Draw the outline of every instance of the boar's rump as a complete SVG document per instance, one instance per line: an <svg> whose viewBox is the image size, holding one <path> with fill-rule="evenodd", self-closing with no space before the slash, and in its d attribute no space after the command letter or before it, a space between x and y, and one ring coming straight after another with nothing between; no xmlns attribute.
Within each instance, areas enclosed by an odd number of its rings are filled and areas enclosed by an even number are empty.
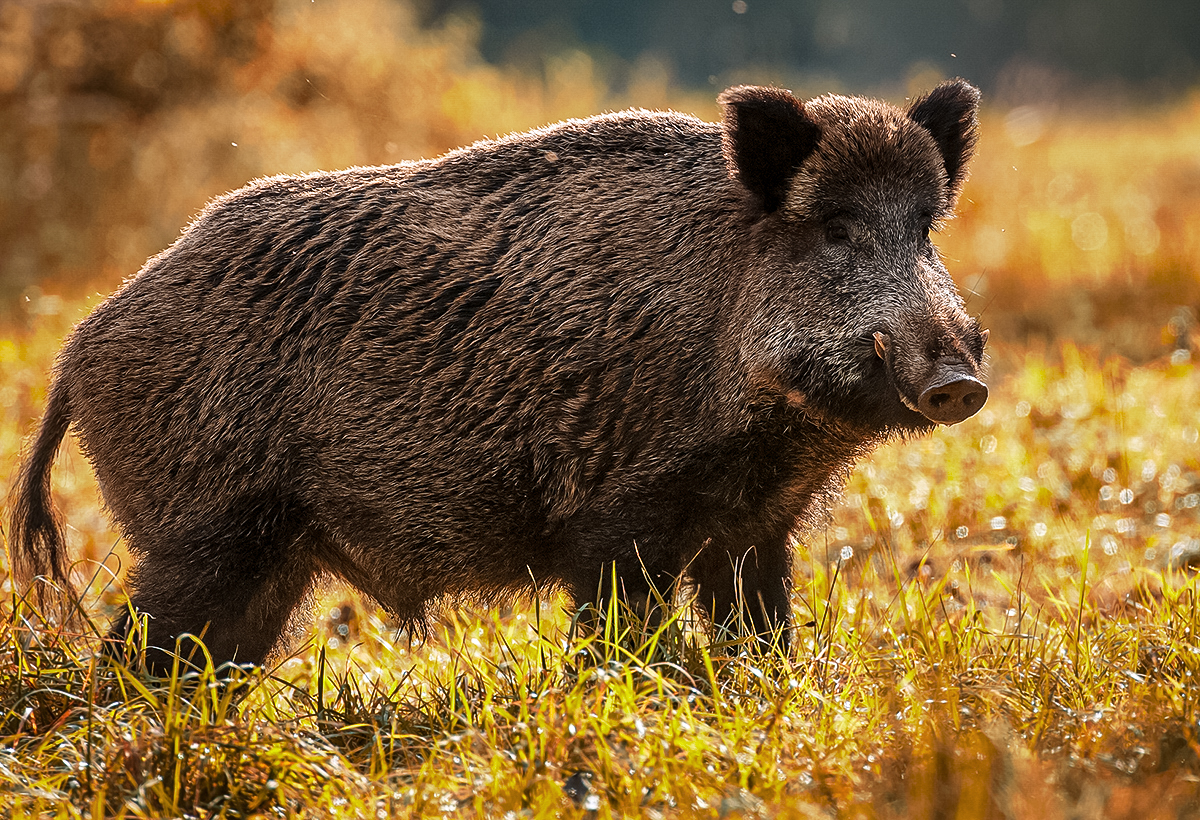
<svg viewBox="0 0 1200 820"><path fill-rule="evenodd" d="M985 332L970 317L929 236L952 213L975 145L978 92L964 81L949 81L903 110L875 100L829 95L803 102L777 88L737 87L722 93L723 123L638 110L574 120L468 147L429 161L258 180L209 204L177 241L78 324L59 355L45 415L18 480L10 528L14 563L24 584L46 575L67 593L69 565L49 490L50 465L68 427L75 431L135 561L128 579L132 605L148 617L148 644L171 650L182 635L202 635L216 662L262 663L302 619L317 575L339 576L415 626L431 604L463 595L488 601L539 585L562 587L580 608L616 594L639 606L685 582L709 621L767 641L787 639L792 533L820 519L851 463L885 439L963 420L982 406Z"/></svg>

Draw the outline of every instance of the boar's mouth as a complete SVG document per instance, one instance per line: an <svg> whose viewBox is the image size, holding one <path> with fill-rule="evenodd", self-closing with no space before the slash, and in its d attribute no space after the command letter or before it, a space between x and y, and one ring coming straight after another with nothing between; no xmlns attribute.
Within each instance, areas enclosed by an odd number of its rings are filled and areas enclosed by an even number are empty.
<svg viewBox="0 0 1200 820"><path fill-rule="evenodd" d="M897 371L895 347L889 334L877 331L873 336L875 354L882 360L890 383L896 390L901 402L909 409L935 424L956 424L974 415L985 404L989 389L974 373L975 368L959 357L943 357L931 363L923 377L914 386Z"/></svg>

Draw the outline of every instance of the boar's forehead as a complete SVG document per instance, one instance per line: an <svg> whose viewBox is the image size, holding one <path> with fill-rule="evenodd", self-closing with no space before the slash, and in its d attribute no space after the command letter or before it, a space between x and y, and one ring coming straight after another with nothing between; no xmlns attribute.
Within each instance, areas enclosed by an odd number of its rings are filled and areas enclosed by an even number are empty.
<svg viewBox="0 0 1200 820"><path fill-rule="evenodd" d="M789 191L788 205L806 216L818 218L829 216L833 211L846 210L865 218L896 212L898 206L917 217L923 213L936 220L949 216L950 200L944 161L931 134L899 110L885 104L862 99L831 96L812 100L805 109L822 130L817 148L801 167Z"/></svg>

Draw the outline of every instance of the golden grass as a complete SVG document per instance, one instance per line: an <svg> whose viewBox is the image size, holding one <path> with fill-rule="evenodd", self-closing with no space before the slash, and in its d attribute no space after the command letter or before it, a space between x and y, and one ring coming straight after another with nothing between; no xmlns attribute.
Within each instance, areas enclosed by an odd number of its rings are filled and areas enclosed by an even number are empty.
<svg viewBox="0 0 1200 820"><path fill-rule="evenodd" d="M10 816L507 816L772 816L951 817L1193 816L1200 797L1197 589L1187 564L1200 554L1200 449L1196 445L1200 372L1187 360L1135 367L1066 347L1053 365L1040 356L1002 348L1009 372L978 417L927 438L886 447L855 471L829 526L798 543L795 609L800 626L794 659L754 658L735 646L709 645L684 613L661 628L650 648L571 636L559 601L447 613L426 644L412 648L379 613L345 590L325 597L308 644L281 666L244 683L239 701L209 679L152 683L133 671L95 661L93 635L65 636L38 627L27 607L9 607L0 633L0 798ZM102 561L112 541L84 463L71 456L56 469L57 490L80 553ZM2 381L33 411L58 334L52 330L8 339ZM113 596L94 592L87 602L103 629ZM3 427L4 462L15 460L15 413Z"/></svg>
<svg viewBox="0 0 1200 820"><path fill-rule="evenodd" d="M1145 360L1162 350L1172 317L1190 327L1196 321L1193 312L1176 313L1181 305L1193 310L1200 301L1200 156L1195 137L1200 130L1199 93L1172 108L1119 111L1044 107L984 111L982 139L958 216L938 242L960 282L978 297L970 304L1009 342L1047 343L1062 338L1081 340Z"/></svg>

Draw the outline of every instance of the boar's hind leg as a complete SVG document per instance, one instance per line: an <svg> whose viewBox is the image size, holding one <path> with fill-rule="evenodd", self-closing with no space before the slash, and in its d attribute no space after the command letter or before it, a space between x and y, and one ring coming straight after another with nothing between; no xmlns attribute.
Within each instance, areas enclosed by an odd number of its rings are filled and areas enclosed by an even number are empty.
<svg viewBox="0 0 1200 820"><path fill-rule="evenodd" d="M727 550L711 544L699 553L689 566L688 573L695 585L698 605L703 609L718 637L726 629L740 636L757 637L756 648L763 649L773 645L786 652L790 639L790 553L784 537L764 539L744 550Z"/></svg>
<svg viewBox="0 0 1200 820"><path fill-rule="evenodd" d="M292 621L292 612L307 598L317 569L300 537L265 539L260 529L258 538L240 542L225 538L167 548L157 545L148 550L135 542L134 549L141 556L130 576L132 609L147 616L146 664L154 674L169 674L177 644L180 658L195 665L204 665L204 656L190 636L201 636L216 668L229 662L240 664L264 664ZM114 626L114 638L123 638L130 625L128 615Z"/></svg>

